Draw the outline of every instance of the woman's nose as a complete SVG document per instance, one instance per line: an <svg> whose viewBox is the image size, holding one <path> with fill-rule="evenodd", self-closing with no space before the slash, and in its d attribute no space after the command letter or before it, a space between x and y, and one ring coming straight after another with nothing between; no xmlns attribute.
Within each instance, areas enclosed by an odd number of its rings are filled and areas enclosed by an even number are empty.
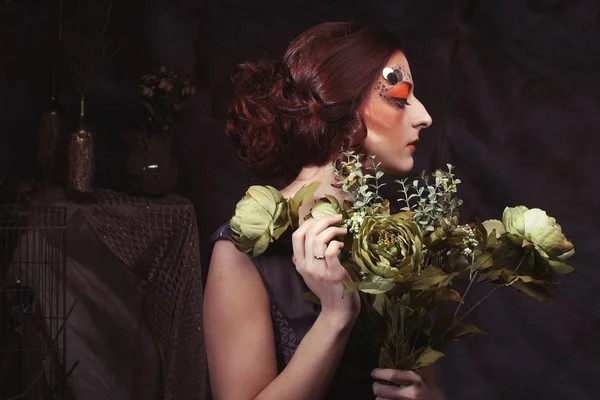
<svg viewBox="0 0 600 400"><path fill-rule="evenodd" d="M426 128L432 125L432 118L423 105L419 100L415 99L411 106L416 106L415 115L413 123L413 127L421 129L422 128Z"/></svg>

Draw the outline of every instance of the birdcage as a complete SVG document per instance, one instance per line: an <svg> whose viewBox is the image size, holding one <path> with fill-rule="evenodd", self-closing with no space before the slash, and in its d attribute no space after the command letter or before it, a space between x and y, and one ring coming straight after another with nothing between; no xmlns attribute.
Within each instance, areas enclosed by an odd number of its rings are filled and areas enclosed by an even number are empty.
<svg viewBox="0 0 600 400"><path fill-rule="evenodd" d="M66 399L66 337L65 330L66 316L65 291L66 253L65 249L66 209L61 207L34 207L26 209L18 206L0 206L0 270L1 274L0 287L0 400L27 400Z"/></svg>

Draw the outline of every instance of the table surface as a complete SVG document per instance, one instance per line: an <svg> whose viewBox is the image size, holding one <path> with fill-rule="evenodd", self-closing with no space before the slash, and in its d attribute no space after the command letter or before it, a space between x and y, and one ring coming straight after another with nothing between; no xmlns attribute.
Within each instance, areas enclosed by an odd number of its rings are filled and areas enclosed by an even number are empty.
<svg viewBox="0 0 600 400"><path fill-rule="evenodd" d="M65 207L67 216L66 247L67 271L66 293L67 309L76 304L67 321L67 369L79 362L68 381L76 399L192 399L206 399L206 365L203 341L202 316L202 281L196 222L193 207L187 199L174 195L158 199L134 197L106 190L98 191L96 203L79 204L69 200L61 188L51 188L31 196L35 206Z"/></svg>

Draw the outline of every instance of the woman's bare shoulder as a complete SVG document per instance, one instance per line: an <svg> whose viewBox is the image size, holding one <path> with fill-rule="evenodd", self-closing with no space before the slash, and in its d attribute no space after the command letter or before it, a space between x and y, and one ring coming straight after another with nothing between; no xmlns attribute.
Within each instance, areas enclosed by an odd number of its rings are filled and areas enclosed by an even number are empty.
<svg viewBox="0 0 600 400"><path fill-rule="evenodd" d="M204 325L206 346L211 385L215 398L231 398L242 399L253 398L277 376L277 369L274 338L271 315L270 299L259 272L250 258L246 254L239 252L229 240L221 240L215 244L209 268L204 301Z"/></svg>
<svg viewBox="0 0 600 400"><path fill-rule="evenodd" d="M268 301L268 294L258 270L249 256L239 251L231 241L227 240L220 240L215 243L212 254L209 266L207 280L207 291L210 289L208 285L220 287L225 286L230 288L226 291L230 292L235 289L237 292L250 294L254 292L258 295L264 295Z"/></svg>

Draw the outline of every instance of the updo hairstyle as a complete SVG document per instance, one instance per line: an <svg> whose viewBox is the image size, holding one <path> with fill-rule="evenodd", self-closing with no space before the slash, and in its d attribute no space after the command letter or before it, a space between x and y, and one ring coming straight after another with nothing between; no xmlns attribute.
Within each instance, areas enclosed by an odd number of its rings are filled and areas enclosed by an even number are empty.
<svg viewBox="0 0 600 400"><path fill-rule="evenodd" d="M378 77L388 61L395 52L402 49L402 43L398 38L386 31L353 23L334 22L321 24L306 31L292 41L286 52L282 62L272 61L247 62L239 65L233 79L236 96L228 113L226 131L238 149L238 155L257 176L265 178L281 178L288 181L292 181L304 166L315 165L319 166L339 159L342 150L362 151L362 144L366 135L366 129L361 116L361 109Z"/></svg>

